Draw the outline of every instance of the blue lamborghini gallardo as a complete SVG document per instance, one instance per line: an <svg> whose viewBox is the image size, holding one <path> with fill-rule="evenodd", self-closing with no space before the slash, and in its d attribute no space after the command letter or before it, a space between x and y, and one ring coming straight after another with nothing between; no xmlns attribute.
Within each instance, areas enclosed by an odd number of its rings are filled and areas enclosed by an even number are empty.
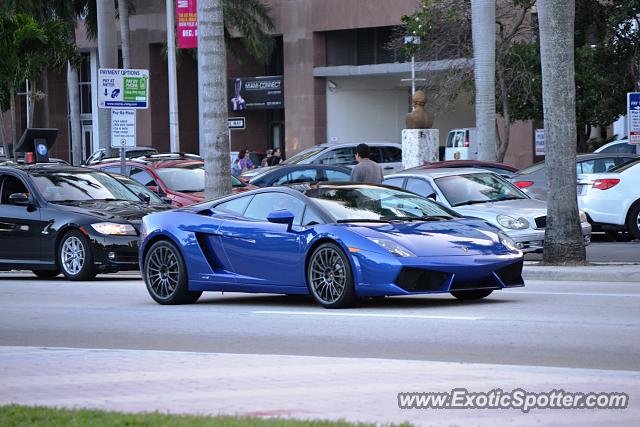
<svg viewBox="0 0 640 427"><path fill-rule="evenodd" d="M352 307L360 297L405 295L431 293L449 293L462 300L482 299L498 288L523 286L522 271L523 255L509 237L483 220L462 217L432 201L392 187L347 183L266 188L211 201L172 211L153 214L143 218L140 264L148 291L153 299L160 304L194 303L204 291L217 291L288 294L311 294L320 305L329 308Z"/></svg>

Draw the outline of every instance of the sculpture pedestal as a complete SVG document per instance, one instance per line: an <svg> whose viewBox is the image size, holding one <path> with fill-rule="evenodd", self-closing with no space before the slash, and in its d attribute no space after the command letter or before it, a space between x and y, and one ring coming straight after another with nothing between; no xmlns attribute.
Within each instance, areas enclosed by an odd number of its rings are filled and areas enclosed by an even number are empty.
<svg viewBox="0 0 640 427"><path fill-rule="evenodd" d="M439 161L439 129L404 129L402 132L402 162L405 169L423 165L426 162L435 162Z"/></svg>

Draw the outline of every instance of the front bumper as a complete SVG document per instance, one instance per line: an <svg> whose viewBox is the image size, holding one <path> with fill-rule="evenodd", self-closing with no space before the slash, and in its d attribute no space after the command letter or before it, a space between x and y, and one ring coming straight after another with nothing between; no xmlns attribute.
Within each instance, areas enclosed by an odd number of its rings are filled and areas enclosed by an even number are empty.
<svg viewBox="0 0 640 427"><path fill-rule="evenodd" d="M539 229L513 230L506 229L502 229L505 233L517 243L519 248L525 253L532 252L542 252L544 246L545 228ZM589 245L591 241L592 226L587 222L581 224L584 244Z"/></svg>
<svg viewBox="0 0 640 427"><path fill-rule="evenodd" d="M88 233L91 244L95 268L101 273L109 273L121 271L139 270L138 259L139 236L107 236L96 233Z"/></svg>

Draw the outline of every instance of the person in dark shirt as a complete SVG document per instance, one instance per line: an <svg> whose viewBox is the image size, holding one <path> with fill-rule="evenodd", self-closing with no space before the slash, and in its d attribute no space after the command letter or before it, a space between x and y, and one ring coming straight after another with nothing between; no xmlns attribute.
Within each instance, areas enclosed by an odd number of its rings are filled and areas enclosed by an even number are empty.
<svg viewBox="0 0 640 427"><path fill-rule="evenodd" d="M354 166L351 172L351 181L353 182L373 184L381 184L383 180L383 174L381 166L370 159L370 150L368 144L359 144L356 148L356 155L355 157L358 164Z"/></svg>
<svg viewBox="0 0 640 427"><path fill-rule="evenodd" d="M273 166L277 165L282 161L281 152L280 148L275 148L273 151L272 155L267 162L268 166Z"/></svg>

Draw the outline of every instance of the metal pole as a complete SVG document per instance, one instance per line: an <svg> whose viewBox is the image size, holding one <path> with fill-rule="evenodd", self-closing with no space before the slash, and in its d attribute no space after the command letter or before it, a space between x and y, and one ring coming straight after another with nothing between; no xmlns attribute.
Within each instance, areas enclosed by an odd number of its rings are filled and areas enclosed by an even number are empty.
<svg viewBox="0 0 640 427"><path fill-rule="evenodd" d="M121 175L126 176L127 176L126 171L126 149L127 148L124 147L120 148L120 155L121 171Z"/></svg>
<svg viewBox="0 0 640 427"><path fill-rule="evenodd" d="M415 95L415 57L416 56L412 55L411 60L411 71L412 97ZM412 101L412 110L415 111L415 106Z"/></svg>
<svg viewBox="0 0 640 427"><path fill-rule="evenodd" d="M30 84L29 79L25 79L26 89L26 110L27 108L26 115L26 127L29 128L31 127L31 109L30 88Z"/></svg>
<svg viewBox="0 0 640 427"><path fill-rule="evenodd" d="M174 0L166 0L167 51L168 63L169 116L170 144L170 152L180 152L179 129L179 123L177 85L176 56L176 51L174 31Z"/></svg>

